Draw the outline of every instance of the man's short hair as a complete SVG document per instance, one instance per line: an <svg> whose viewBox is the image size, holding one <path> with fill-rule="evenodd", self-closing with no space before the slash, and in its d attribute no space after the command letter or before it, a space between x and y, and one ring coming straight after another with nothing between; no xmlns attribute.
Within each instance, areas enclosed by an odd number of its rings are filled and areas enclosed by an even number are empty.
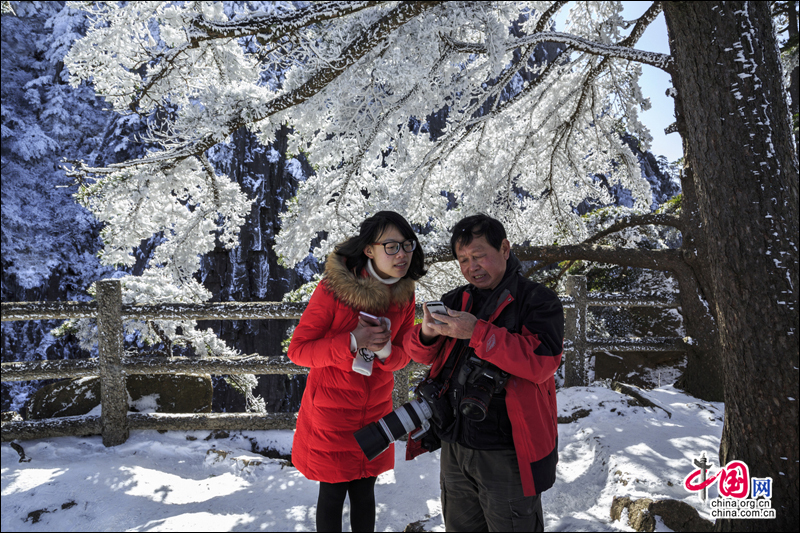
<svg viewBox="0 0 800 533"><path fill-rule="evenodd" d="M500 250L503 240L507 238L506 232L501 222L485 214L480 213L460 220L454 227L450 242L453 257L456 257L456 245L468 246L474 238L484 236L489 244L497 250Z"/></svg>

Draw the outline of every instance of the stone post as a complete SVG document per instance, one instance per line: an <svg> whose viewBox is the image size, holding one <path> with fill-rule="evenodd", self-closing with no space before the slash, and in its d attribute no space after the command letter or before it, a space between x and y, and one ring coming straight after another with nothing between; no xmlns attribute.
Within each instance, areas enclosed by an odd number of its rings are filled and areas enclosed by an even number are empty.
<svg viewBox="0 0 800 533"><path fill-rule="evenodd" d="M393 399L393 408L395 409L408 402L409 378L409 374L408 365L407 367L394 372L394 387L392 395Z"/></svg>
<svg viewBox="0 0 800 533"><path fill-rule="evenodd" d="M103 444L108 447L124 443L129 435L127 419L127 407L128 409L126 382L121 361L123 346L123 336L121 282L117 279L98 280L96 298L98 305L97 316L99 347L99 365L101 388L101 410Z"/></svg>
<svg viewBox="0 0 800 533"><path fill-rule="evenodd" d="M586 340L587 328L587 281L585 276L568 276L566 282L567 295L572 296L575 301L574 308L565 310L565 338L572 341L572 349L565 352L565 386L585 386L585 357L587 344Z"/></svg>

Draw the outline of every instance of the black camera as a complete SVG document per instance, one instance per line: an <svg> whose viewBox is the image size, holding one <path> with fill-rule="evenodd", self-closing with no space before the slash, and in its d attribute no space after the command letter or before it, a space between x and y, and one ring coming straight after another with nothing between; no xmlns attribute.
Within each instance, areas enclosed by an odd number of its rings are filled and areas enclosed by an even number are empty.
<svg viewBox="0 0 800 533"><path fill-rule="evenodd" d="M376 422L372 422L354 433L354 437L370 462L388 448L390 444L416 428L421 428L409 436L416 441L430 430L430 419L435 424L440 427L453 417L446 398L441 398L442 384L428 378L420 383L415 390L417 399L402 405Z"/></svg>
<svg viewBox="0 0 800 533"><path fill-rule="evenodd" d="M459 404L459 408L463 416L473 421L481 421L485 419L492 396L502 391L508 380L509 374L492 364L482 360L472 354L462 367L457 379L458 384L464 387L464 395Z"/></svg>
<svg viewBox="0 0 800 533"><path fill-rule="evenodd" d="M431 422L439 428L448 428L455 422L455 413L450 401L443 393L444 384L427 377L416 388L416 399L401 406L379 420L369 424L354 433L354 437L367 458L371 461L387 449L391 443L417 428L421 429L408 436L417 441L430 430ZM493 395L502 391L510 375L494 365L480 359L473 354L469 357L460 370L457 381L464 390L464 395L459 404L459 408L464 417L474 421L481 421L486 417L489 404Z"/></svg>

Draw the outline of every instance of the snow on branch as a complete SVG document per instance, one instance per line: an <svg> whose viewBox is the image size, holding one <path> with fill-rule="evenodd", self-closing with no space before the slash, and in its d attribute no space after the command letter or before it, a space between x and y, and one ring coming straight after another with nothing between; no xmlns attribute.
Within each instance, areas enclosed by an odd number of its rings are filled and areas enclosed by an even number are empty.
<svg viewBox="0 0 800 533"><path fill-rule="evenodd" d="M182 46L173 49L164 54L155 54L153 60L161 63L150 75L150 78L139 91L129 106L132 111L137 112L137 108L144 97L157 104L149 95L150 89L173 69L177 58L188 49L200 47L202 42L214 39L231 39L257 34L260 45L275 42L307 26L323 22L330 19L343 17L369 7L385 3L377 1L361 2L336 1L318 3L292 11L284 11L267 15L258 13L228 21L209 20L202 13L189 20L186 30L189 41Z"/></svg>
<svg viewBox="0 0 800 533"><path fill-rule="evenodd" d="M226 38L257 34L265 41L274 41L301 28L328 20L342 17L369 7L388 3L384 1L334 1L316 3L290 11L282 11L270 14L254 13L238 17L234 20L224 21L210 20L201 14L196 16L190 21L190 25L200 30L206 34L205 38Z"/></svg>
<svg viewBox="0 0 800 533"><path fill-rule="evenodd" d="M510 50L523 46L544 43L558 43L570 45L576 50L587 52L592 54L629 60L653 66L670 73L673 60L672 56L660 53L644 51L625 46L609 45L589 40L581 37L559 32L542 32L505 43L506 49ZM455 41L446 36L442 36L453 49L459 52L479 54L486 53L488 49L485 44Z"/></svg>
<svg viewBox="0 0 800 533"><path fill-rule="evenodd" d="M214 122L219 125L200 138L188 138L180 147L149 155L142 159L109 165L109 168L122 168L159 163L173 164L192 156L198 156L211 147L225 140L228 136L241 127L261 121L281 111L297 106L313 96L374 48L389 34L417 15L439 3L415 1L402 3L356 36L327 67L316 72L303 84L290 91L285 91L265 102L244 97L232 99L223 117L219 117L220 108L215 108L216 116ZM81 166L81 171L103 173L109 171L100 169L92 169ZM187 50L189 46L184 46L180 52Z"/></svg>

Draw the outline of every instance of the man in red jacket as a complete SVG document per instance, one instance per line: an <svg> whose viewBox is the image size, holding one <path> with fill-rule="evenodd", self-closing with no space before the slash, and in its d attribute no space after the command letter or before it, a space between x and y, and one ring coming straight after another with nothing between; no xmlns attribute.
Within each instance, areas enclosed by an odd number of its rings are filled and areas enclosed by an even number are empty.
<svg viewBox="0 0 800 533"><path fill-rule="evenodd" d="M449 315L432 315L425 306L423 322L407 332L404 346L414 361L432 365L429 378L437 392L441 416L435 416L432 432L418 442L408 440L407 459L441 445L441 495L446 531L542 531L544 526L540 494L554 484L557 459L557 414L554 376L562 356L564 323L562 304L553 291L522 276L520 262L512 253L501 222L482 214L462 219L454 228L450 246L468 283L442 296Z"/></svg>

